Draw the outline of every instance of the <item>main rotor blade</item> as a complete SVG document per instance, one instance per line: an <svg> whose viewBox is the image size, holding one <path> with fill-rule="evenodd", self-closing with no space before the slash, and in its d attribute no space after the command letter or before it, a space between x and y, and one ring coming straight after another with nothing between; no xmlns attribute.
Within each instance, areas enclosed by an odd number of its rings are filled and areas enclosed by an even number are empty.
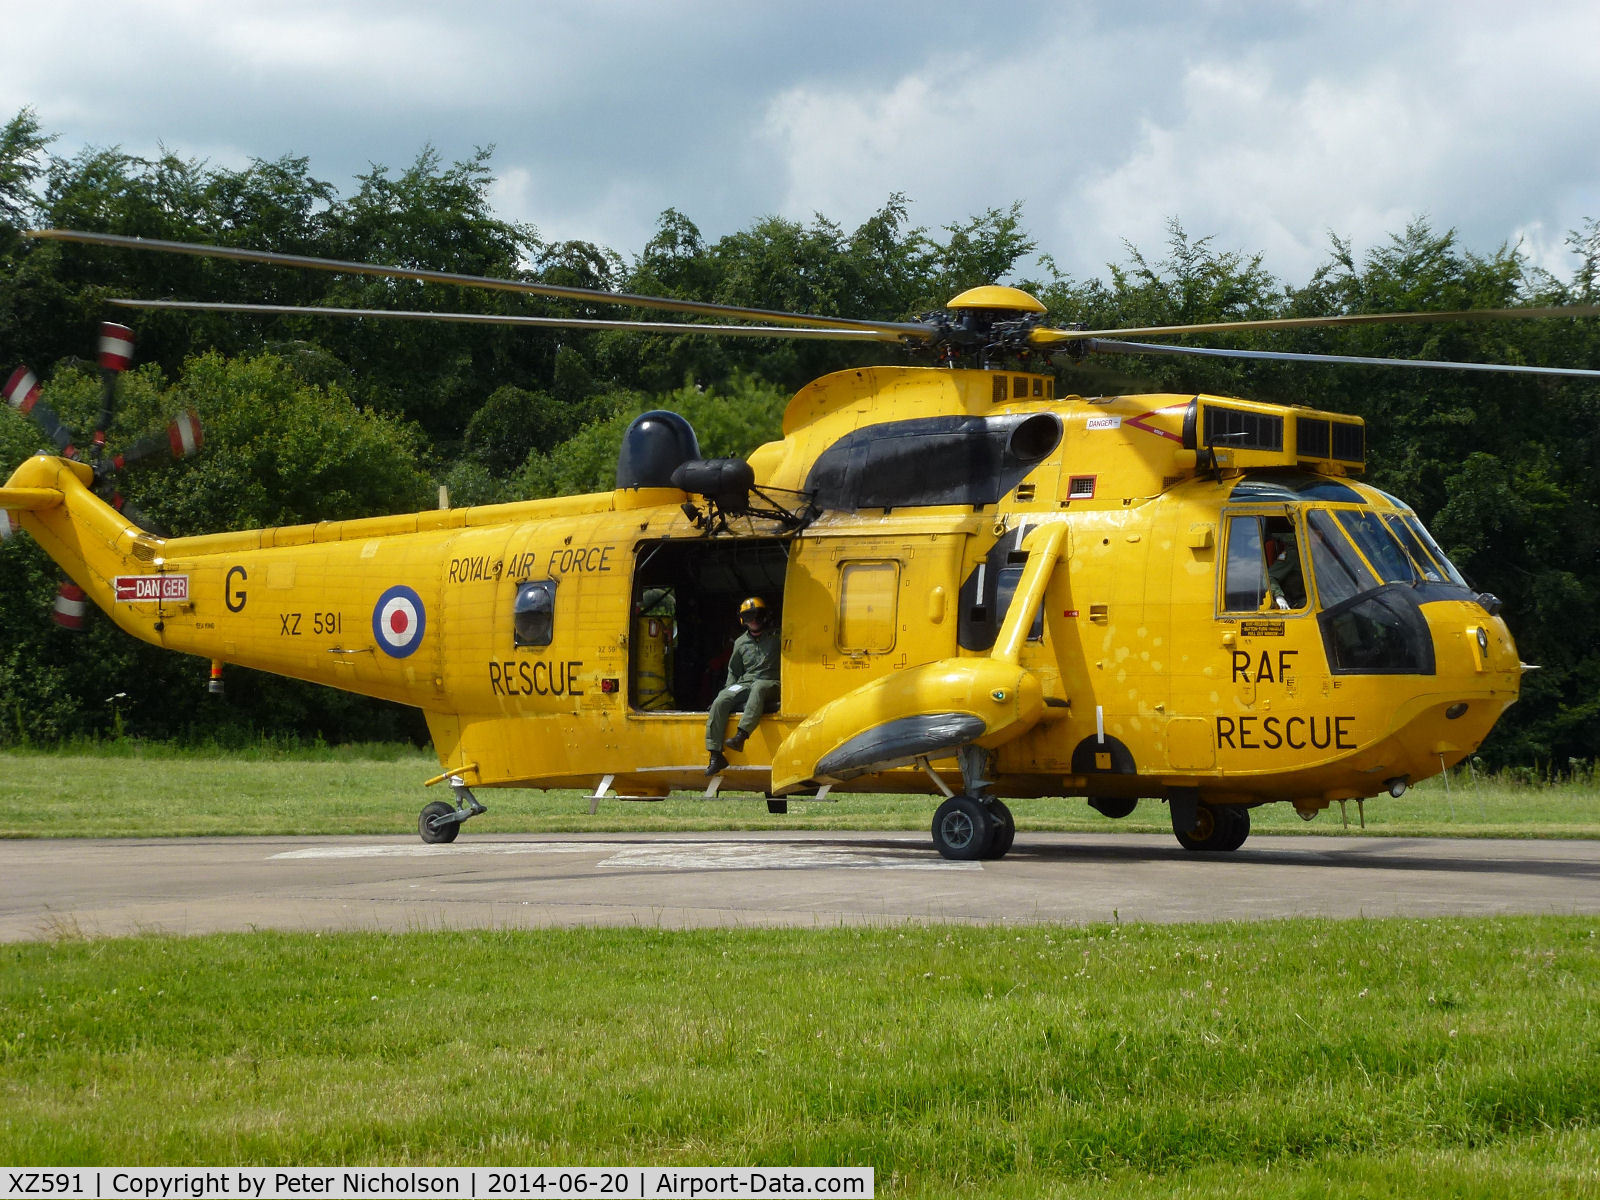
<svg viewBox="0 0 1600 1200"><path fill-rule="evenodd" d="M1198 333L1230 332L1403 323L1447 322L1467 320L1508 320L1565 317L1586 317L1600 315L1600 304L1492 309L1477 309L1431 312L1380 313L1319 317L1278 318L1192 324L1073 331L1064 329L1038 328L1030 331L1029 339L1032 344L1043 347L1086 338L1141 336L1174 336Z"/></svg>
<svg viewBox="0 0 1600 1200"><path fill-rule="evenodd" d="M135 250L153 251L376 277L409 279L424 282L628 306L697 315L756 320L801 326L889 332L907 338L930 341L936 330L917 322L882 322L808 315L720 304L518 281L496 278L227 247L70 230L26 230L29 237Z"/></svg>
<svg viewBox="0 0 1600 1200"><path fill-rule="evenodd" d="M618 330L665 333L821 340L869 341L899 343L905 336L892 331L871 329L799 328L788 326L722 325L659 321L633 321L404 310L361 309L325 307L117 298L108 303L131 309L230 312L260 315L371 318L571 329Z"/></svg>
<svg viewBox="0 0 1600 1200"><path fill-rule="evenodd" d="M1600 379L1600 370L1519 365L1386 358L1195 347L1116 341L1090 337L1082 340L1085 349L1095 353L1171 355L1182 355L1272 361L1416 368L1464 371L1511 373Z"/></svg>

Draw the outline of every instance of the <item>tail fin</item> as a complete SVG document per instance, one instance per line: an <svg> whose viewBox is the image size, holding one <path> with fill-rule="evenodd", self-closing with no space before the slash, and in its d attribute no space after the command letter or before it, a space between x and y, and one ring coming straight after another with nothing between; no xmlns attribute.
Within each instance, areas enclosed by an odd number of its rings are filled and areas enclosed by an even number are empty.
<svg viewBox="0 0 1600 1200"><path fill-rule="evenodd" d="M93 468L81 462L41 455L26 460L0 490L0 509L9 512L5 525L25 528L83 592L127 631L148 641L158 641L151 622L116 603L115 582L116 576L146 572L161 553L163 541L148 534L93 493Z"/></svg>

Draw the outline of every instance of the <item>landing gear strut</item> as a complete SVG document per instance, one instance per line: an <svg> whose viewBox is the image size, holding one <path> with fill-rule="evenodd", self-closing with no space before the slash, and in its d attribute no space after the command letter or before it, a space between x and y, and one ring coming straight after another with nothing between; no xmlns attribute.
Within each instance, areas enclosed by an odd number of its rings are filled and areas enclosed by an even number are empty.
<svg viewBox="0 0 1600 1200"><path fill-rule="evenodd" d="M418 825L420 837L425 843L434 844L449 843L455 841L463 822L484 812L488 809L478 801L459 776L452 776L449 782L456 799L455 807L444 801L434 801L424 806L419 815Z"/></svg>

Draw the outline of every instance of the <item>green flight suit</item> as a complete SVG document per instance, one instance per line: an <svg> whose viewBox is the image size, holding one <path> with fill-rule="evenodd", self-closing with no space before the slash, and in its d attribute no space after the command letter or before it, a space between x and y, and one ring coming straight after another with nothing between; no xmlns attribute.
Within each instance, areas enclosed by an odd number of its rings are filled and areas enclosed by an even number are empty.
<svg viewBox="0 0 1600 1200"><path fill-rule="evenodd" d="M726 683L710 706L706 735L706 749L715 752L722 750L728 717L740 710L739 732L747 736L755 729L763 713L776 710L779 704L780 632L775 625L758 634L747 631L736 640L729 662Z"/></svg>

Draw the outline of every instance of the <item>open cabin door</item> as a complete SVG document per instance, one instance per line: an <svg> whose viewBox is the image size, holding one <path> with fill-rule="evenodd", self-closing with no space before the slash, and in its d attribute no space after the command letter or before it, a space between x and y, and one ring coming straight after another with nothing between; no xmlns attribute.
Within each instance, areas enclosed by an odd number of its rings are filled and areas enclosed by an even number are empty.
<svg viewBox="0 0 1600 1200"><path fill-rule="evenodd" d="M738 608L745 598L758 595L787 623L786 580L790 542L776 538L721 538L664 539L637 545L629 631L629 708L635 712L706 712L724 680L731 648L740 631Z"/></svg>

